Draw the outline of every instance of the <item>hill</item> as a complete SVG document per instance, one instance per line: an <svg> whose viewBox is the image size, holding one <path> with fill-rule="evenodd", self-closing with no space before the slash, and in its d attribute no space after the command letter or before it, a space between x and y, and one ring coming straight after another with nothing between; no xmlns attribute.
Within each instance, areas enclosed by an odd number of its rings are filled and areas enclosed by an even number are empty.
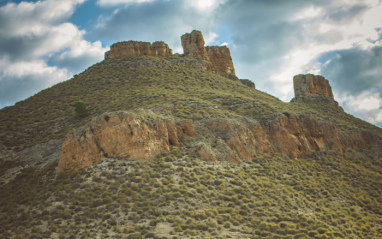
<svg viewBox="0 0 382 239"><path fill-rule="evenodd" d="M82 73L65 82L60 83L10 107L0 110L1 190L1 235L6 238L295 238L378 238L382 236L382 206L381 129L347 114L335 102L328 82L317 75L296 76L294 80L296 96L289 104L258 90L247 81L236 78L228 48L206 47L199 31L181 37L185 55L172 55L166 43L117 43L112 47L105 60L90 67ZM89 110L89 115L83 118L76 117L73 104L81 99Z"/></svg>

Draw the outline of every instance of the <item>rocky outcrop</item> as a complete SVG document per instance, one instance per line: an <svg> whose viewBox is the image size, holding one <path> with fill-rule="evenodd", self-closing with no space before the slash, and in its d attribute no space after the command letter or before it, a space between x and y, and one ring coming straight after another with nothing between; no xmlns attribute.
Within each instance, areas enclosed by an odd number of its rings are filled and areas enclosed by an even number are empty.
<svg viewBox="0 0 382 239"><path fill-rule="evenodd" d="M310 74L305 74L307 75L300 74L293 77L294 90L295 96L293 100L310 102L319 101L325 101L331 104L338 109L342 109L334 99L331 87L328 80L327 80L322 76Z"/></svg>
<svg viewBox="0 0 382 239"><path fill-rule="evenodd" d="M140 56L144 55L158 57L165 57L172 56L172 51L166 43L160 41L152 43L147 42L129 41L116 43L111 46L109 51L105 53L105 59L109 59L117 57L127 57Z"/></svg>
<svg viewBox="0 0 382 239"><path fill-rule="evenodd" d="M69 133L63 143L58 168L59 172L76 170L88 167L99 162L106 157L127 158L142 161L146 161L160 153L169 150L170 146L181 147L180 138L184 136L194 137L198 135L188 147L199 154L200 158L207 161L228 161L236 163L251 160L258 155L270 153L279 153L292 158L298 158L316 152L330 151L342 156L344 149L367 149L381 144L382 140L378 135L363 131L340 132L331 124L306 115L297 115L285 112L274 115L268 119L260 120L254 120L246 118L229 119L225 118L216 118L198 121L194 123L187 121L176 123L171 120L167 120L149 110L142 110L137 113L119 112L107 113L93 119L85 128Z"/></svg>
<svg viewBox="0 0 382 239"><path fill-rule="evenodd" d="M235 75L235 71L230 53L229 49L225 46L209 46L205 48L207 53L207 55L209 60L212 64L213 69L214 69L218 71L223 72L230 74Z"/></svg>
<svg viewBox="0 0 382 239"><path fill-rule="evenodd" d="M196 58L206 60L206 70L216 72L221 72L233 75L235 75L235 71L229 49L225 46L212 46L204 47L205 42L203 36L201 32L194 29L191 33L187 33L181 36L181 40L184 53L184 56L190 58Z"/></svg>
<svg viewBox="0 0 382 239"><path fill-rule="evenodd" d="M201 32L194 29L191 33L187 33L181 36L181 43L183 48L184 56L192 58L197 58L206 60L208 59L207 54L207 52L204 46L205 42Z"/></svg>
<svg viewBox="0 0 382 239"><path fill-rule="evenodd" d="M295 98L314 97L324 97L332 99L334 99L331 87L328 80L327 80L322 76L310 74L303 75L301 74L299 75L294 76L293 80L294 86Z"/></svg>
<svg viewBox="0 0 382 239"><path fill-rule="evenodd" d="M264 121L254 121L246 119L215 119L207 120L197 128L198 134L208 136L204 139L211 145L217 145L207 154L209 161L213 160L211 155L215 156L215 160L220 161L228 160L232 162L236 162L252 160L254 156L266 153L280 153L286 155L291 158L295 158L318 151L333 151L342 156L342 144L338 133L334 126L330 124L320 122L306 116L299 116L286 113L276 114L273 119ZM201 156L203 158L207 151L204 146Z"/></svg>
<svg viewBox="0 0 382 239"><path fill-rule="evenodd" d="M69 133L63 143L58 168L58 172L73 171L88 167L99 162L105 157L129 158L141 161L145 161L164 151L168 151L170 146L179 146L179 138L183 136L196 136L192 123L188 121L176 123L174 121L162 119L154 120L148 120L156 115L149 111L145 111L138 114L123 112L106 113L93 119L84 129ZM144 117L139 115L147 115Z"/></svg>
<svg viewBox="0 0 382 239"><path fill-rule="evenodd" d="M208 71L225 73L231 75L235 75L235 71L229 49L225 46L218 46L204 47L205 44L203 36L201 32L194 29L191 33L187 33L181 36L181 42L184 52L183 56L187 58L200 60L199 62L195 62L196 65L201 65L203 66L198 68L201 68ZM168 57L172 56L172 51L167 44L161 41L152 43L147 42L129 41L115 43L111 46L109 51L105 52L105 59L110 59L118 57L150 56L157 57ZM178 54L176 54L177 57L182 57Z"/></svg>

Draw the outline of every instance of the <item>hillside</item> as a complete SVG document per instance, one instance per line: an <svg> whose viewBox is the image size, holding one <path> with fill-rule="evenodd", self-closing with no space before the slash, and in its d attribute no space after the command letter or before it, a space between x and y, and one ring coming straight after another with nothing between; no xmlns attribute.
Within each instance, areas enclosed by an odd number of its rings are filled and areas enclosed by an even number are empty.
<svg viewBox="0 0 382 239"><path fill-rule="evenodd" d="M382 237L382 178L381 157L382 130L343 111L334 101L329 83L324 79L314 75L296 76L294 82L297 94L294 100L287 103L254 88L248 81L236 78L227 48L206 47L195 32L181 37L185 55L173 55L165 43L117 43L103 60L67 81L60 83L10 107L0 110L0 141L1 185L0 218L2 238L378 238ZM79 100L85 102L90 114L84 118L75 117L73 104ZM299 79L309 83L301 86Z"/></svg>

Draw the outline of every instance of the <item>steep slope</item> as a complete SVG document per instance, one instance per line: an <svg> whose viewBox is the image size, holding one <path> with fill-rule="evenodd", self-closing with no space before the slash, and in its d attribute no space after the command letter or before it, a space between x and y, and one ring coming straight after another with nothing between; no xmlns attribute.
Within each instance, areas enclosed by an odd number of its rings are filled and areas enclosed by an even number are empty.
<svg viewBox="0 0 382 239"><path fill-rule="evenodd" d="M0 110L0 117L3 123L1 127L1 142L3 152L2 156L3 160L14 157L21 158L27 154L29 158L42 159L40 154L30 153L31 146L47 143L59 148L65 135L72 129L85 125L93 117L106 112L122 110L127 111L139 108L169 111L164 113L177 120L189 119L194 121L218 118L229 118L233 119L243 117L248 119L261 121L274 120L281 115L305 115L329 124L336 128L341 134L356 138L360 131L369 132L380 135L380 129L332 107L327 107L326 102L313 102L297 101L290 103L285 103L269 95L246 86L239 81L231 79L203 70L201 61L179 57L164 58L144 57L135 57L131 58L119 58L106 60L95 65L68 81L61 83L11 107ZM90 111L90 115L84 119L74 118L73 105L76 100L83 100L86 104ZM41 152L45 155L56 155L49 146L43 145L36 151ZM15 152L22 152L19 157ZM24 153L21 149L28 150Z"/></svg>
<svg viewBox="0 0 382 239"><path fill-rule="evenodd" d="M333 97L329 83L322 76L300 75L293 80L297 96L288 104L251 86L247 81L230 74L235 71L225 48L205 48L197 30L184 37L184 47L201 52L169 56L170 49L163 43L117 43L105 60L90 67L86 71L10 107L0 110L0 166L1 195L0 208L1 238L188 238L197 236L205 238L378 238L382 236L382 175L381 160L382 130L344 112ZM78 100L84 101L91 113L83 118L75 117L73 104Z"/></svg>

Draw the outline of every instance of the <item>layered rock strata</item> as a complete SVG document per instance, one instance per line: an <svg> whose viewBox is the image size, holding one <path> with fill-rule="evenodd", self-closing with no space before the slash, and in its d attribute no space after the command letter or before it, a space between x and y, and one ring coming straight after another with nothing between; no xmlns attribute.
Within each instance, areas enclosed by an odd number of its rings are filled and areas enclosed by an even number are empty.
<svg viewBox="0 0 382 239"><path fill-rule="evenodd" d="M169 151L170 145L179 146L179 138L183 136L196 136L192 122L186 121L179 123L169 120L156 120L152 122L136 115L134 113L118 112L113 113L107 113L95 118L83 129L77 131L73 131L67 135L62 146L61 154L58 166L58 172L73 171L88 167L101 161L104 157L129 158L141 161L145 161L164 151ZM152 112L143 112L146 114L152 115Z"/></svg>
<svg viewBox="0 0 382 239"><path fill-rule="evenodd" d="M140 56L144 55L158 57L165 57L172 56L172 51L167 44L161 41L155 42L154 43L133 41L127 41L123 42L116 43L111 46L109 51L105 53L105 59L109 59L117 57L127 57Z"/></svg>

